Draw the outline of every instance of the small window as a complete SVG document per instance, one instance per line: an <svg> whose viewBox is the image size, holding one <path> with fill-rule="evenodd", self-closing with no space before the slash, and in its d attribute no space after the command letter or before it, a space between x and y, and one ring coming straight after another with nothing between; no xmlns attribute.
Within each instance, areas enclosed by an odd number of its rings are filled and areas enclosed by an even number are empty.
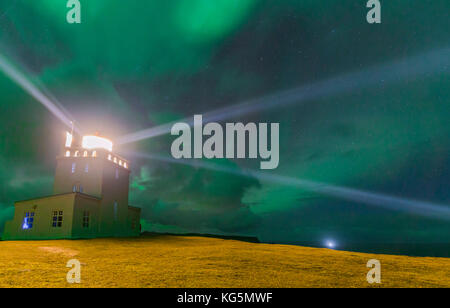
<svg viewBox="0 0 450 308"><path fill-rule="evenodd" d="M83 214L83 228L89 228L90 218L90 212L88 211L84 211Z"/></svg>
<svg viewBox="0 0 450 308"><path fill-rule="evenodd" d="M65 156L68 157L70 157L71 152L70 151L66 151L66 152Z"/></svg>
<svg viewBox="0 0 450 308"><path fill-rule="evenodd" d="M74 173L75 173L76 169L76 163L72 163L71 172Z"/></svg>
<svg viewBox="0 0 450 308"><path fill-rule="evenodd" d="M122 160L119 160L119 165L122 166L123 164Z"/></svg>
<svg viewBox="0 0 450 308"><path fill-rule="evenodd" d="M79 192L82 193L83 193L83 187L81 184L79 187Z"/></svg>
<svg viewBox="0 0 450 308"><path fill-rule="evenodd" d="M24 218L22 228L24 230L28 230L33 228L34 220L35 213L32 210L31 212L27 212L24 214Z"/></svg>
<svg viewBox="0 0 450 308"><path fill-rule="evenodd" d="M92 157L96 158L94 157L97 157L97 151L93 151L92 156Z"/></svg>
<svg viewBox="0 0 450 308"><path fill-rule="evenodd" d="M77 192L77 185L73 185L73 189L72 190L73 192Z"/></svg>
<svg viewBox="0 0 450 308"><path fill-rule="evenodd" d="M117 163L117 159L118 158L114 157L113 162L116 163Z"/></svg>
<svg viewBox="0 0 450 308"><path fill-rule="evenodd" d="M84 172L87 173L89 172L89 164L86 164L85 167Z"/></svg>
<svg viewBox="0 0 450 308"><path fill-rule="evenodd" d="M112 155L110 153L108 156L108 160L112 161L110 160L112 160Z"/></svg>
<svg viewBox="0 0 450 308"><path fill-rule="evenodd" d="M89 152L85 151L84 150L83 157L88 157L88 153Z"/></svg>
<svg viewBox="0 0 450 308"><path fill-rule="evenodd" d="M74 155L75 157L79 157L79 151L76 151Z"/></svg>
<svg viewBox="0 0 450 308"><path fill-rule="evenodd" d="M124 168L128 168L128 166L126 162L124 164Z"/></svg>
<svg viewBox="0 0 450 308"><path fill-rule="evenodd" d="M114 201L114 221L117 221L118 219L118 205L117 201Z"/></svg>
<svg viewBox="0 0 450 308"><path fill-rule="evenodd" d="M119 171L116 167L115 172L115 179L119 179Z"/></svg>
<svg viewBox="0 0 450 308"><path fill-rule="evenodd" d="M61 228L63 223L63 211L53 211L52 226L54 228Z"/></svg>

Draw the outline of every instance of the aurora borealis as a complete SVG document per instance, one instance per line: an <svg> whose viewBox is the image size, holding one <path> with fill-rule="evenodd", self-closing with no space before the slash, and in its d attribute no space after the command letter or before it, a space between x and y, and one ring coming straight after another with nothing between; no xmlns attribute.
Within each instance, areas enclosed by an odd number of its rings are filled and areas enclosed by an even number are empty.
<svg viewBox="0 0 450 308"><path fill-rule="evenodd" d="M396 197L450 206L450 133L449 116L450 3L446 1L383 1L383 24L370 25L365 21L366 1L308 0L260 1L256 0L192 0L158 1L81 0L83 21L80 25L69 25L65 20L66 0L1 0L0 5L0 52L19 68L49 97L63 104L84 131L99 131L112 139L212 111L221 110L247 102L264 98L269 108L259 108L247 113L237 107L228 119L233 122L280 123L280 166L267 174L312 181L385 194ZM160 134L154 137L120 145L117 149L132 160L131 204L143 207L143 229L153 231L218 233L254 235L267 242L320 242L330 238L338 243L366 242L450 243L450 222L414 213L335 198L301 188L204 168L148 159L132 153L169 156L173 136ZM0 227L12 215L13 201L51 194L55 157L63 140L65 126L4 73L0 71L1 117L0 163ZM233 169L259 169L257 160L215 160L221 166ZM269 98L292 89L301 89L284 104ZM363 73L379 70L382 74L368 75ZM412 65L401 66L410 58ZM310 95L311 87L318 95ZM398 70L390 69L397 63Z"/></svg>

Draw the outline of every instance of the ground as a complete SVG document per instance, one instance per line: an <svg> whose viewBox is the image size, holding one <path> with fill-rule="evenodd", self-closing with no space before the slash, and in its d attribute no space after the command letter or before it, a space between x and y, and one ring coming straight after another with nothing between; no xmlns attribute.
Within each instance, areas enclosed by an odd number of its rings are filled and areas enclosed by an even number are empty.
<svg viewBox="0 0 450 308"><path fill-rule="evenodd" d="M148 236L134 239L110 239L14 242L0 242L0 287L208 287L381 287L450 287L450 258L429 258L368 254L284 245L261 244L201 237L163 236ZM370 259L378 259L381 263L382 284L376 286L367 284L366 275L369 269L365 266ZM81 284L70 285L66 281L66 276L69 269L65 266L70 259L78 259L81 263Z"/></svg>

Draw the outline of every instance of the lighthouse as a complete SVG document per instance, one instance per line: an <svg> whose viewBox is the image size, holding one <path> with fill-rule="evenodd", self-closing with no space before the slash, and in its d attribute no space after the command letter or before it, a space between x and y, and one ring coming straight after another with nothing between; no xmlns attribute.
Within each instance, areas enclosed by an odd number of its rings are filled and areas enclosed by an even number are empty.
<svg viewBox="0 0 450 308"><path fill-rule="evenodd" d="M130 162L113 151L113 142L97 133L92 135L76 136L71 132L66 132L65 140L57 157L54 184L53 195L34 199L14 202L15 212L13 220L6 223L3 238L5 240L71 239L83 238L139 236L140 232L140 221L141 209L128 205L130 170Z"/></svg>

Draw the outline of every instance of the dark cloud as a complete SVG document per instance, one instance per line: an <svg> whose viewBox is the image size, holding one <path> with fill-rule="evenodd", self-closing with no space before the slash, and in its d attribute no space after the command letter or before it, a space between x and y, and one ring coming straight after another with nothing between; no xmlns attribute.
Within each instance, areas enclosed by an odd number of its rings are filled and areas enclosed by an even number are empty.
<svg viewBox="0 0 450 308"><path fill-rule="evenodd" d="M145 204L143 217L152 223L179 226L187 229L199 231L203 229L214 229L224 232L241 232L258 226L259 219L248 206L242 203L242 199L248 189L260 186L259 182L252 178L187 166L176 166L169 164L160 163L153 165L145 165L141 167L140 175L133 175L131 195L133 201ZM227 160L218 160L217 165L239 171L239 166Z"/></svg>

